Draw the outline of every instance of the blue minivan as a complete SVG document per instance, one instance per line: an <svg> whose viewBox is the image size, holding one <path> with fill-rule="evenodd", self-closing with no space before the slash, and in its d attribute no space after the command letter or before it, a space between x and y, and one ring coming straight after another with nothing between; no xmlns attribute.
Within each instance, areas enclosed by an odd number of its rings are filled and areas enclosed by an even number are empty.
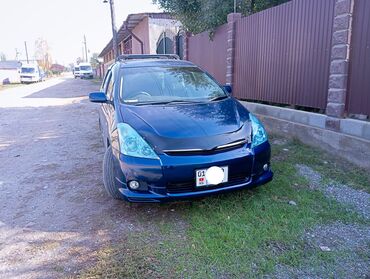
<svg viewBox="0 0 370 279"><path fill-rule="evenodd" d="M101 103L99 111L99 123L105 147L105 153L103 161L103 176L105 189L110 196L117 199L124 199L131 202L157 202L196 198L246 188L254 187L271 181L273 176L270 166L270 146L265 129L258 119L232 96L230 86L221 86L208 74L190 62L181 60L175 55L125 55L119 57L115 63L108 69L99 92L89 93L90 102Z"/></svg>

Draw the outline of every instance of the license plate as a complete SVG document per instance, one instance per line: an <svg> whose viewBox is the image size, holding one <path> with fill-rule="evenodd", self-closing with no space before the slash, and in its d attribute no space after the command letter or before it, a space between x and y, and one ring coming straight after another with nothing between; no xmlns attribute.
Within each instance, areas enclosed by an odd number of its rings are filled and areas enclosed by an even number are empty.
<svg viewBox="0 0 370 279"><path fill-rule="evenodd" d="M207 169L199 169L197 170L196 171L196 187L208 186L211 185L207 180L206 177L206 173ZM221 183L229 182L228 181L228 166L221 166L223 167L219 167L223 170L224 174L224 177Z"/></svg>

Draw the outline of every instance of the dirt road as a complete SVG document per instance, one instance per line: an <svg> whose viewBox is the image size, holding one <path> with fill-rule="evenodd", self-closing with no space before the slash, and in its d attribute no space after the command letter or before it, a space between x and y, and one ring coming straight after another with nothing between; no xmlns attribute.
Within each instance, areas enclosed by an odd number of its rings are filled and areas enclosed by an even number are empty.
<svg viewBox="0 0 370 279"><path fill-rule="evenodd" d="M70 78L59 78L36 84L19 87L0 92L0 278L50 278L76 274L93 263L96 251L107 242L111 242L132 230L141 230L137 214L147 216L147 206L132 207L126 203L113 200L107 197L102 187L101 170L103 154L103 146L98 129L97 114L97 105L88 102L87 93L98 89L98 85L90 81Z"/></svg>

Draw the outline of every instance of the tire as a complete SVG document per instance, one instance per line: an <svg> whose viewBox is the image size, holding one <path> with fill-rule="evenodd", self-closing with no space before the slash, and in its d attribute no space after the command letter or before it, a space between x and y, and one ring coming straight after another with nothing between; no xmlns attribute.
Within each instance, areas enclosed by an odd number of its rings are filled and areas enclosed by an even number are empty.
<svg viewBox="0 0 370 279"><path fill-rule="evenodd" d="M122 199L122 196L115 184L114 179L114 161L113 155L112 148L110 145L106 150L103 161L103 178L104 186L106 191L112 198L120 200Z"/></svg>

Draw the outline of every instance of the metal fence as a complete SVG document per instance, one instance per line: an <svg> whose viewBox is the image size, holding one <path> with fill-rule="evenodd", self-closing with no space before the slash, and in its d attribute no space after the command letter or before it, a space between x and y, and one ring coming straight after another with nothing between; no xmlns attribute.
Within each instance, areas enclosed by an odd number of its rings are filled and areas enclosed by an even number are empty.
<svg viewBox="0 0 370 279"><path fill-rule="evenodd" d="M347 99L347 112L357 114L370 115L370 0L356 0L354 10L351 45L350 56L349 81Z"/></svg>
<svg viewBox="0 0 370 279"><path fill-rule="evenodd" d="M332 20L333 22L335 0L303 0L299 1L292 1L287 3L244 18L236 22L234 85L234 92L236 97L244 99L264 101L323 109L326 107L330 58Z"/></svg>
<svg viewBox="0 0 370 279"><path fill-rule="evenodd" d="M225 24L219 27L218 27L211 40L208 32L204 32L188 38L188 60L189 60L198 65L215 77L220 83L224 84L226 79L226 61L227 39L227 24Z"/></svg>
<svg viewBox="0 0 370 279"><path fill-rule="evenodd" d="M345 20L338 19L344 4L348 5L349 1L344 1L336 4L336 0L293 0L286 3L243 18L237 19L234 25L228 24L223 25L216 29L213 40L210 40L208 31L188 38L187 53L188 60L194 62L213 75L221 84L226 82L226 61L232 57L232 75L233 93L237 98L249 100L260 101L325 110L327 106L332 45L332 39L335 33L348 31L334 31L338 24L346 24ZM350 50L345 111L351 114L359 114L370 115L370 0L355 0L350 41ZM233 41L232 53L227 43ZM234 35L227 38L231 29ZM336 41L341 36L336 33ZM335 21L335 13L339 13Z"/></svg>

